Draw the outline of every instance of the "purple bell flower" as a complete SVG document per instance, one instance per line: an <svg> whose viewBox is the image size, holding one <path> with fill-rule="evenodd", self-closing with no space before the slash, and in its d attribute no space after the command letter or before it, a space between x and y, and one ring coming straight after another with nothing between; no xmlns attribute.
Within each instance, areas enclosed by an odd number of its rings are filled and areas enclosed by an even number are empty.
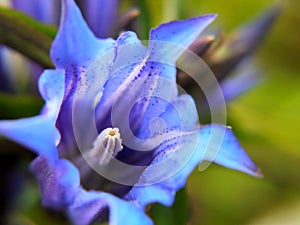
<svg viewBox="0 0 300 225"><path fill-rule="evenodd" d="M0 122L0 134L25 146L35 152L39 156L31 163L31 169L39 181L44 205L51 208L65 212L74 224L82 225L89 224L95 220L108 221L112 224L153 224L144 211L148 204L158 202L167 206L172 205L176 191L183 187L189 174L201 161L212 161L226 167L242 171L255 176L261 176L260 171L243 150L229 127L215 124L204 126L197 126L198 116L193 99L187 94L178 95L175 62L182 53L214 19L216 15L205 15L181 21L175 21L161 25L151 30L148 47L144 46L134 32L125 32L116 39L97 39L87 25L73 0L63 0L60 27L51 50L51 58L57 69L44 71L39 80L39 90L46 103L40 115L30 118Z"/></svg>

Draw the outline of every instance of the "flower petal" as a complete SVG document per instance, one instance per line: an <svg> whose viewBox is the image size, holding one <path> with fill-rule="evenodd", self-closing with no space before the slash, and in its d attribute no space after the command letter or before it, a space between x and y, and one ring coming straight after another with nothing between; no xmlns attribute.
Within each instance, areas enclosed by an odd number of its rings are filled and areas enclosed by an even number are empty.
<svg viewBox="0 0 300 225"><path fill-rule="evenodd" d="M215 133L216 138L220 137L220 139L224 132L224 136L220 147L211 145L211 147L209 146L208 150L205 155L204 160L212 161L225 167L241 171L249 174L253 176L260 177L263 175L257 166L256 166L243 149L234 135L231 128L226 128L220 125L211 125L206 127L202 129L203 136L207 136L211 133Z"/></svg>
<svg viewBox="0 0 300 225"><path fill-rule="evenodd" d="M133 201L140 207L144 207L148 204L154 202L159 202L167 206L173 203L175 192L185 185L187 177L197 165L204 160L212 161L226 167L242 171L255 176L261 176L258 168L251 160L238 143L231 130L221 125L211 125L203 128L199 131L187 133L177 133L182 136L178 139L170 139L158 149L158 154L152 163L142 175L138 184L151 184L146 187L138 185L132 188L125 198L125 199Z"/></svg>
<svg viewBox="0 0 300 225"><path fill-rule="evenodd" d="M141 63L141 62L146 56L146 48L142 44L140 40L139 40L134 32L123 32L119 37L116 42L115 58L110 69L108 81L106 82L100 104L96 107L100 108L104 108L103 104L110 105L114 104L112 99L119 95L116 89L125 89L130 83L138 74L133 74L134 68L137 64ZM95 62L95 66L97 66L98 62L99 61ZM104 60L100 58L101 62Z"/></svg>
<svg viewBox="0 0 300 225"><path fill-rule="evenodd" d="M114 43L113 39L97 39L88 27L81 14L79 9L73 0L63 0L62 12L61 21L58 33L53 43L51 51L51 58L53 62L57 68L65 68L71 65L77 65L86 66L89 61L94 60L100 55L108 48L109 49L113 47Z"/></svg>
<svg viewBox="0 0 300 225"><path fill-rule="evenodd" d="M167 125L168 129L171 130L178 129L184 131L189 131L194 129L196 124L198 120L198 114L196 108L195 103L193 99L190 95L185 94L181 95L177 98L177 99L170 103L168 107L166 109L159 117L163 119L163 120Z"/></svg>
<svg viewBox="0 0 300 225"><path fill-rule="evenodd" d="M50 162L42 156L38 156L31 164L31 169L39 181L42 194L43 198L43 205L56 209L64 208L73 202L79 189L80 182L79 173L76 167L71 163L67 160L62 160L58 159L54 162Z"/></svg>
<svg viewBox="0 0 300 225"><path fill-rule="evenodd" d="M55 126L55 121L51 118L44 115L34 117L16 120L8 121L0 121L0 134L12 140L25 146L40 155L42 155L46 158L52 161L58 157L57 152L55 145L55 142L59 139L59 135Z"/></svg>
<svg viewBox="0 0 300 225"><path fill-rule="evenodd" d="M90 65L86 71L78 76L78 82L76 91L74 95L74 99L70 105L72 108L72 114L73 118L72 123L73 129L77 144L79 145L80 149L90 149L93 142L98 134L97 128L99 130L106 125L109 121L106 117L112 106L114 98L117 95L116 90L123 81L128 76L127 69L125 73L123 66L128 66L127 61L132 58L129 54L124 52L123 46L128 46L132 51L129 52L134 54L134 56L138 56L141 52L145 52L145 46L144 48L133 32L125 32L120 36L116 42L116 49L103 55ZM96 127L95 120L95 107L97 117L96 121L100 121L101 128ZM107 82L108 78L112 79ZM65 118L61 120L64 122Z"/></svg>
<svg viewBox="0 0 300 225"><path fill-rule="evenodd" d="M174 100L165 98L161 94L150 100L149 106L144 115L144 117L141 123L138 131L139 131L136 135L140 138L145 139L163 132L168 132L176 130L179 131L189 131L194 129L197 121L198 121L198 116L194 101L192 97L185 94L180 96ZM131 119L131 128L136 123L137 119Z"/></svg>
<svg viewBox="0 0 300 225"><path fill-rule="evenodd" d="M166 206L170 206L173 204L176 192L176 190L170 189L165 187L158 184L157 185L141 186L137 186L133 187L130 191L124 198L125 200L134 202L137 206L138 207L144 208L149 204L157 202L162 204Z"/></svg>
<svg viewBox="0 0 300 225"><path fill-rule="evenodd" d="M71 157L76 151L74 149L76 137L80 137L79 142L80 148L85 148L91 144L97 133L94 128L94 107L99 99L96 98L101 96L103 85L106 81L109 74L110 67L115 57L115 42L111 39L96 39L87 26L81 15L79 10L73 0L64 0L63 18L61 25L60 30L53 45L52 57L56 55L67 60L64 62L58 62L57 67L66 67L66 85L65 98L60 111L59 117L57 121L57 126L62 135L60 146L60 155L66 157ZM81 119L77 119L79 114ZM83 109L85 113L81 113ZM77 132L74 135L73 131ZM73 109L76 107L77 111Z"/></svg>
<svg viewBox="0 0 300 225"><path fill-rule="evenodd" d="M249 64L250 68L246 68L243 63L240 67L239 65L239 70L237 75L228 77L223 80L220 85L221 88L226 102L228 102L241 95L250 89L255 86L261 81L262 81L262 77L260 75L261 70L260 72L257 68L256 70L253 64L251 68ZM216 107L218 105L217 101L211 101L215 103L216 103Z"/></svg>
<svg viewBox="0 0 300 225"><path fill-rule="evenodd" d="M42 112L42 115L23 119L7 121L0 121L0 134L17 142L31 149L36 153L50 160L54 160L58 157L57 154L56 144L59 142L60 136L55 126L55 123L63 96L64 90L64 75L62 71L52 70L46 70L41 76L39 82L39 87L41 95L46 102L45 106Z"/></svg>
<svg viewBox="0 0 300 225"><path fill-rule="evenodd" d="M240 50L245 55L242 55L238 58L242 59L246 56L254 52L264 40L271 29L275 21L281 12L281 6L277 5L272 7L258 17L254 20L242 27L238 30L236 35L233 39L229 44L229 48L234 52L237 52L234 50Z"/></svg>
<svg viewBox="0 0 300 225"><path fill-rule="evenodd" d="M89 224L95 220L101 215L105 218L105 211L108 207L109 213L109 224L114 225L124 224L137 225L143 224L144 225L151 225L152 221L146 215L143 210L137 207L133 204L129 202L124 201L119 198L107 193L81 190L77 195L77 197L73 204L69 207L68 211L69 216L75 225L85 225Z"/></svg>
<svg viewBox="0 0 300 225"><path fill-rule="evenodd" d="M54 119L56 119L63 99L64 93L65 76L63 70L45 70L41 75L39 79L39 91L44 100L45 100L46 104L43 110L43 114L47 114L49 116L54 117Z"/></svg>
<svg viewBox="0 0 300 225"><path fill-rule="evenodd" d="M184 186L186 179L195 167L203 158L203 149L199 149L197 145L198 131L185 133L178 131L158 147L156 156L150 165L141 176L139 182L131 190L127 195L125 199L135 202L138 206L143 207L150 203L157 202L169 206L173 203L175 194L177 190ZM153 195L149 194L151 193L156 193Z"/></svg>
<svg viewBox="0 0 300 225"><path fill-rule="evenodd" d="M150 33L150 43L149 48L152 54L151 55L150 60L163 62L168 63L174 63L177 59L192 43L207 26L215 19L216 15L210 14L212 15L206 15L193 18L181 21L174 21L167 23L161 25L156 28L152 29Z"/></svg>
<svg viewBox="0 0 300 225"><path fill-rule="evenodd" d="M111 118L110 112L113 106L118 102L118 106L123 107L126 103L125 108L129 107L130 103L136 100L136 98L129 97L131 96L138 95L143 88L142 86L134 87L134 81L138 82L138 77L144 74L144 78L146 73L142 73L141 68L143 68L146 61L145 59L147 54L146 48L142 45L140 41L137 37L135 33L131 32L125 32L117 39L116 44L116 52L115 59L110 70L109 78L104 87L103 93L101 97L101 100L97 106L96 111L98 129L102 129L108 126L111 126L110 120ZM126 100L131 100L127 103Z"/></svg>
<svg viewBox="0 0 300 225"><path fill-rule="evenodd" d="M264 13L259 17L255 20L243 27L238 30L230 36L225 40L220 49L215 52L219 52L223 54L215 54L219 57L211 57L216 59L209 63L211 64L210 68L214 73L218 81L222 80L226 77L233 71L242 63L248 60L249 56L256 50L263 41L273 25L281 10L281 6L275 6Z"/></svg>
<svg viewBox="0 0 300 225"><path fill-rule="evenodd" d="M150 133L156 134L150 131L151 127L150 121L162 114L170 102L175 100L178 93L176 83L176 73L175 62L178 56L192 43L206 26L212 21L215 16L211 15L185 20L172 22L170 23L164 24L152 30L150 36L150 42L148 52L149 55L141 69L139 74L139 78L143 77L142 73L147 74L147 81L140 80L141 84L129 89L130 92L136 91L138 94L133 98L126 95L131 101L137 103L139 98L145 100L140 105L136 106L137 109L132 111L139 111L139 120L134 116L130 119L132 128L134 123L140 130L135 134L140 138L148 138ZM130 134L129 129L123 133ZM163 124L155 124L164 128ZM139 86L143 86L143 89L138 89ZM130 105L135 109L132 104ZM143 81L146 84L142 84ZM128 101L123 101L124 103Z"/></svg>

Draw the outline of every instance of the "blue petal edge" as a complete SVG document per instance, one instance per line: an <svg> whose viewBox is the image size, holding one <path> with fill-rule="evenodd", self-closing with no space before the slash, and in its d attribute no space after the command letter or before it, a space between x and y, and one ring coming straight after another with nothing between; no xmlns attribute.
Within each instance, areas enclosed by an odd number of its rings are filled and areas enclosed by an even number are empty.
<svg viewBox="0 0 300 225"><path fill-rule="evenodd" d="M215 125L207 126L202 128L203 132L207 133L207 135L211 133L215 133L215 138L222 138L223 137L222 142L220 146L208 146L208 154L205 154L204 159L205 160L214 162L228 168L238 170L242 172L248 173L250 175L258 177L262 177L263 176L260 170L254 163L243 149L234 135L230 127L226 127L221 125Z"/></svg>
<svg viewBox="0 0 300 225"><path fill-rule="evenodd" d="M56 148L55 143L55 137L57 138L59 136L57 131L54 125L55 123L52 118L44 115L39 116L11 121L0 121L0 134L28 148L33 151L37 154L42 155L50 160L54 160L58 157Z"/></svg>
<svg viewBox="0 0 300 225"><path fill-rule="evenodd" d="M149 225L153 224L149 217L148 218L142 209L137 207L133 204L129 202L123 200L110 194L102 192L89 191L81 190L77 195L77 197L73 204L68 208L68 214L73 223L77 225L85 225L89 224L95 220L104 209L108 208L109 212L109 224L114 225L127 224L134 225L138 225L142 224L145 225Z"/></svg>
<svg viewBox="0 0 300 225"><path fill-rule="evenodd" d="M52 162L41 156L39 156L31 163L30 168L35 175L40 184L41 194L42 192L43 205L50 207L54 209L64 209L73 202L80 188L80 176L78 171L76 167L72 163L67 160L62 159L58 159Z"/></svg>
<svg viewBox="0 0 300 225"><path fill-rule="evenodd" d="M108 48L112 48L114 45L114 41L111 39L97 39L88 27L82 16L82 15L78 7L73 0L63 0L61 20L58 33L53 43L50 54L53 62L57 68L65 68L71 65L77 65L86 66L89 62L94 60L100 55Z"/></svg>
<svg viewBox="0 0 300 225"><path fill-rule="evenodd" d="M185 51L207 26L216 18L216 14L209 14L184 20L180 21L173 21L168 23L162 24L156 28L152 29L150 33L150 41L149 48L151 52L150 60L169 63L171 64L175 62L180 55Z"/></svg>
<svg viewBox="0 0 300 225"><path fill-rule="evenodd" d="M60 135L55 126L55 123L62 100L64 91L64 76L63 71L50 70L46 70L41 76L39 80L39 88L42 96L46 103L41 115L29 118L24 118L24 119L0 121L0 134L21 144L27 147L36 153L43 156L51 161L56 159L58 157L57 152L56 145L60 139Z"/></svg>
<svg viewBox="0 0 300 225"><path fill-rule="evenodd" d="M56 119L63 99L64 93L65 79L65 75L63 70L45 70L41 75L39 79L38 86L39 84L39 91L42 97L45 101L46 103L43 110L43 114L46 114Z"/></svg>
<svg viewBox="0 0 300 225"><path fill-rule="evenodd" d="M203 127L200 131L192 132L181 140L188 143L188 147L186 143L182 145L178 145L177 152L184 155L185 153L191 155L180 170L167 180L147 186L134 186L124 199L133 201L136 204L141 207L145 207L148 203L159 202L169 207L174 201L175 192L184 186L189 175L193 170L201 161L205 160L214 162L226 167L244 172L257 177L261 176L260 170L252 161L241 147L237 140L234 136L230 128L222 125L218 125L214 124ZM182 157L174 157L174 151L168 152L168 149L161 149L161 154L158 154L153 164L159 162L169 156L174 158L165 170L167 171L172 171L172 166L176 166L181 163L180 158ZM145 171L141 178L141 179L146 180L158 174L153 175L154 170L149 169ZM187 149L189 147L194 147L196 149ZM165 173L164 171L160 171L161 175ZM194 139L198 134L198 140ZM194 145L192 140L190 139L196 140L195 141Z"/></svg>

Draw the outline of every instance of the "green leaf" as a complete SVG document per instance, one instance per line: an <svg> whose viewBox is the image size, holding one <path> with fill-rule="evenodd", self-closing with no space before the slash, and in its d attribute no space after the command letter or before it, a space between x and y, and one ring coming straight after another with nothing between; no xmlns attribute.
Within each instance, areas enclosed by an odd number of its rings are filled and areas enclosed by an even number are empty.
<svg viewBox="0 0 300 225"><path fill-rule="evenodd" d="M177 192L175 201L172 207L165 207L159 204L155 204L151 210L151 216L154 221L154 225L186 225L190 216L190 210L189 206L187 193L185 188L184 188Z"/></svg>
<svg viewBox="0 0 300 225"><path fill-rule="evenodd" d="M33 116L39 114L40 111L43 103L42 99L40 97L27 95L22 95L18 96L1 93L0 94L0 104L1 108L0 113L0 118L3 119L17 119L17 118Z"/></svg>
<svg viewBox="0 0 300 225"><path fill-rule="evenodd" d="M140 9L141 13L139 17L140 20L139 29L140 32L139 33L141 38L145 40L147 40L149 35L149 32L151 28L151 15L149 9L150 11L148 4L146 0L134 0L134 2L138 7Z"/></svg>
<svg viewBox="0 0 300 225"><path fill-rule="evenodd" d="M16 50L46 68L53 68L53 65L49 56L51 45L57 31L55 27L43 24L38 22L32 18L18 11L13 10L2 7L0 7L0 43L4 44L11 48Z"/></svg>

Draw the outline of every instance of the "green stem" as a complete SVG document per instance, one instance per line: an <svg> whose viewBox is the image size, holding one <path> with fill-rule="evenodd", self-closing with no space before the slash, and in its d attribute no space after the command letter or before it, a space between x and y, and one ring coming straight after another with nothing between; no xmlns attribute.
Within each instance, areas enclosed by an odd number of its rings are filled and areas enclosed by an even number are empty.
<svg viewBox="0 0 300 225"><path fill-rule="evenodd" d="M51 45L54 37L56 33L56 28L38 22L24 14L7 8L0 7L0 43L5 45L21 53L34 61L38 63L45 68L52 68L54 67L49 56Z"/></svg>

